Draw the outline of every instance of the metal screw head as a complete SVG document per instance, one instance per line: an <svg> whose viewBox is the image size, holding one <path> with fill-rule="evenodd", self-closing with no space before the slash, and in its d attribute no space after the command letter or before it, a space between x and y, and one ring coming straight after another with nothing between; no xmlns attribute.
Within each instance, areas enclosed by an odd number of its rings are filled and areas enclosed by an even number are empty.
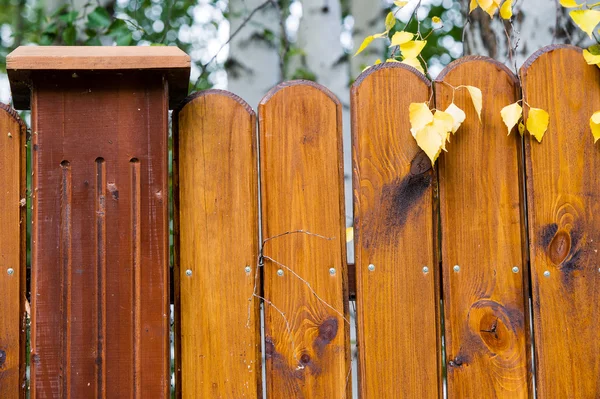
<svg viewBox="0 0 600 399"><path fill-rule="evenodd" d="M251 270L250 266L246 266L244 270L245 270L246 273L250 273L251 271Z"/></svg>
<svg viewBox="0 0 600 399"><path fill-rule="evenodd" d="M277 274L278 276L282 276L284 275L284 271L282 269L278 269L280 270L277 270Z"/></svg>
<svg viewBox="0 0 600 399"><path fill-rule="evenodd" d="M375 269L375 265L373 264L369 264L368 266L368 270L370 271L374 271Z"/></svg>
<svg viewBox="0 0 600 399"><path fill-rule="evenodd" d="M186 275L188 276L192 276L192 270L188 269L186 271Z"/></svg>
<svg viewBox="0 0 600 399"><path fill-rule="evenodd" d="M7 270L7 274L10 276L14 274L14 269L12 268L8 268Z"/></svg>
<svg viewBox="0 0 600 399"><path fill-rule="evenodd" d="M455 265L453 268L454 272L458 272L460 271L460 267L459 265Z"/></svg>
<svg viewBox="0 0 600 399"><path fill-rule="evenodd" d="M550 277L550 272L549 271L545 271L544 274L545 277Z"/></svg>
<svg viewBox="0 0 600 399"><path fill-rule="evenodd" d="M427 274L429 272L429 268L426 266L424 266L422 270L423 270L423 273Z"/></svg>
<svg viewBox="0 0 600 399"><path fill-rule="evenodd" d="M514 273L518 273L519 272L519 268L516 266L512 268L512 272Z"/></svg>
<svg viewBox="0 0 600 399"><path fill-rule="evenodd" d="M330 268L329 271L330 275L335 275L336 273L336 269L334 268Z"/></svg>

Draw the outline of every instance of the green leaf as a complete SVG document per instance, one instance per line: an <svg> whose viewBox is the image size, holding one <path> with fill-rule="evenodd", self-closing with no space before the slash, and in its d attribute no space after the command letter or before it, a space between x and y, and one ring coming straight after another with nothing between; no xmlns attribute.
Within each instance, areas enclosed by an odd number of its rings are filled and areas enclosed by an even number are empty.
<svg viewBox="0 0 600 399"><path fill-rule="evenodd" d="M88 14L88 23L87 25L91 28L108 28L111 24L111 16L105 8L98 6L92 12Z"/></svg>
<svg viewBox="0 0 600 399"><path fill-rule="evenodd" d="M76 31L75 27L71 25L71 26L66 27L62 34L62 38L65 44L68 45L74 45L76 40Z"/></svg>
<svg viewBox="0 0 600 399"><path fill-rule="evenodd" d="M101 46L102 44L99 38L97 37L90 37L85 43L85 45L90 46Z"/></svg>
<svg viewBox="0 0 600 399"><path fill-rule="evenodd" d="M128 34L121 35L116 38L116 42L118 46L127 46L131 44L132 38L132 33L130 32L126 33Z"/></svg>
<svg viewBox="0 0 600 399"><path fill-rule="evenodd" d="M108 30L107 34L112 37L117 37L122 35L126 35L131 32L130 31L127 25L124 20L120 19L115 19L109 27Z"/></svg>
<svg viewBox="0 0 600 399"><path fill-rule="evenodd" d="M78 15L78 11L72 11L67 13L59 15L58 18L62 21L70 25L76 20Z"/></svg>

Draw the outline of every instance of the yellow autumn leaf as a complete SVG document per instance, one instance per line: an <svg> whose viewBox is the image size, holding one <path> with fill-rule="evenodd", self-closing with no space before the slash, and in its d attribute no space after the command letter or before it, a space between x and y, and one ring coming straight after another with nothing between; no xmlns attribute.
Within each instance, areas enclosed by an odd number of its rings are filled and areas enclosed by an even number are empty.
<svg viewBox="0 0 600 399"><path fill-rule="evenodd" d="M430 159L433 166L439 156L442 150L443 145L445 145L445 139L441 137L436 128L433 124L429 124L422 129L417 132L414 136L418 146L425 152Z"/></svg>
<svg viewBox="0 0 600 399"><path fill-rule="evenodd" d="M391 43L390 47L399 46L409 42L414 39L414 34L409 32L401 31L397 32L392 36Z"/></svg>
<svg viewBox="0 0 600 399"><path fill-rule="evenodd" d="M519 121L518 130L520 135L523 136L525 131L525 126L522 120L520 123Z"/></svg>
<svg viewBox="0 0 600 399"><path fill-rule="evenodd" d="M401 62L407 65L411 66L416 69L423 74L425 74L425 72L420 62L417 58L413 58L409 59L405 59Z"/></svg>
<svg viewBox="0 0 600 399"><path fill-rule="evenodd" d="M590 125L594 139L594 143L596 143L599 139L600 141L600 111L594 113L590 120Z"/></svg>
<svg viewBox="0 0 600 399"><path fill-rule="evenodd" d="M443 141L442 144L442 150L446 151L446 142L448 141L454 125L454 119L452 115L448 113L441 111L437 111L434 115L434 120L433 124L437 132L440 136Z"/></svg>
<svg viewBox="0 0 600 399"><path fill-rule="evenodd" d="M375 65L381 64L382 63L381 59L377 59L374 64Z"/></svg>
<svg viewBox="0 0 600 399"><path fill-rule="evenodd" d="M470 13L478 7L478 5L477 0L471 0L470 3L469 9L469 13Z"/></svg>
<svg viewBox="0 0 600 399"><path fill-rule="evenodd" d="M392 29L395 26L396 20L395 16L393 12L389 12L386 17L385 22L385 26L388 31Z"/></svg>
<svg viewBox="0 0 600 399"><path fill-rule="evenodd" d="M528 132L535 137L537 141L541 143L542 139L548 128L549 122L549 114L545 110L537 108L530 108L526 124Z"/></svg>
<svg viewBox="0 0 600 399"><path fill-rule="evenodd" d="M394 5L395 5L400 8L401 8L407 5L409 1L394 1Z"/></svg>
<svg viewBox="0 0 600 399"><path fill-rule="evenodd" d="M574 0L560 0L561 7L562 6L567 8L571 8L578 7L581 6Z"/></svg>
<svg viewBox="0 0 600 399"><path fill-rule="evenodd" d="M389 58L385 60L387 61L385 62L399 63L401 62L393 58Z"/></svg>
<svg viewBox="0 0 600 399"><path fill-rule="evenodd" d="M386 32L388 31L368 36L365 38L357 51L354 55L355 56L356 56L366 49L375 39L382 38L387 36L388 32Z"/></svg>
<svg viewBox="0 0 600 399"><path fill-rule="evenodd" d="M595 55L593 54L589 51L584 49L583 52L584 59L586 60L587 64L592 65L596 65L600 64L600 53L599 55Z"/></svg>
<svg viewBox="0 0 600 399"><path fill-rule="evenodd" d="M427 41L423 40L416 40L414 41L410 41L401 45L400 44L400 49L405 59L417 58L427 43Z"/></svg>
<svg viewBox="0 0 600 399"><path fill-rule="evenodd" d="M589 35L590 39L593 39L593 35L595 27L600 23L600 11L596 10L575 10L570 12L570 15L576 25Z"/></svg>
<svg viewBox="0 0 600 399"><path fill-rule="evenodd" d="M354 240L354 232L353 227L350 227L346 228L346 242L348 242L348 243Z"/></svg>
<svg viewBox="0 0 600 399"><path fill-rule="evenodd" d="M464 87L469 91L474 107L477 113L480 120L481 122L481 116L483 100L482 93L480 89L476 87L472 86L462 86Z"/></svg>
<svg viewBox="0 0 600 399"><path fill-rule="evenodd" d="M456 133L456 132L462 124L466 118L466 115L464 111L458 107L453 103L451 103L449 107L444 111L452 116L454 121L452 129L452 133Z"/></svg>
<svg viewBox="0 0 600 399"><path fill-rule="evenodd" d="M411 126L411 132L415 137L416 132L420 130L428 124L433 122L434 118L433 114L429 108L428 103L411 103L409 107L409 118Z"/></svg>
<svg viewBox="0 0 600 399"><path fill-rule="evenodd" d="M503 19L508 20L513 17L512 4L513 0L506 0L503 4L500 9L500 14Z"/></svg>
<svg viewBox="0 0 600 399"><path fill-rule="evenodd" d="M504 122L508 129L508 136L520 120L522 116L522 108L517 101L516 103L509 105L505 107L501 110L501 115Z"/></svg>
<svg viewBox="0 0 600 399"><path fill-rule="evenodd" d="M499 1L501 0L477 0L481 8L493 18L496 10L499 8Z"/></svg>

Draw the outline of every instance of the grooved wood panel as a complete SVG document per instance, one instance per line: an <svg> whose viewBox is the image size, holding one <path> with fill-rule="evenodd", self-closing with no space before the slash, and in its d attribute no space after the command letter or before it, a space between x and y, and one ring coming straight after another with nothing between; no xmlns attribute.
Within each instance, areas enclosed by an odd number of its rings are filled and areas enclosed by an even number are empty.
<svg viewBox="0 0 600 399"><path fill-rule="evenodd" d="M434 247L434 194L436 178L429 159L418 147L410 132L409 105L413 102L427 102L431 96L430 83L413 69L404 65L389 63L372 67L358 78L351 90L353 153L355 255L357 290L357 327L359 359L359 385L362 398L436 398L441 396L441 362L438 307L439 299L437 263Z"/></svg>
<svg viewBox="0 0 600 399"><path fill-rule="evenodd" d="M25 173L25 159L26 127L14 110L0 103L0 227L0 307L0 397L8 399L24 398L24 392L21 388L25 380L25 288L26 271L25 262L26 258L25 245L26 220L25 203L26 194Z"/></svg>
<svg viewBox="0 0 600 399"><path fill-rule="evenodd" d="M264 245L265 346L267 365L267 392L270 398L339 398L350 397L350 359L344 213L342 147L341 104L328 90L311 82L295 81L279 85L269 92L259 105L262 208L262 230Z"/></svg>
<svg viewBox="0 0 600 399"><path fill-rule="evenodd" d="M167 146L168 108L167 85L161 76L138 72L133 74L73 78L70 73L62 74L43 73L36 76L32 97L33 193L32 267L31 394L36 398L167 397L169 389L168 225Z"/></svg>
<svg viewBox="0 0 600 399"><path fill-rule="evenodd" d="M524 245L526 241L520 197L522 180L521 154L522 140L516 128L509 136L500 114L502 108L517 101L519 97L518 80L504 65L486 57L465 57L451 64L441 73L436 82L436 109L444 110L453 102L467 114L466 119L447 146L448 152L441 155L439 162L440 208L441 213L442 263L448 391L448 397L463 398L486 397L529 398L531 383L527 285L528 273ZM454 91L450 86L471 85L481 89L484 103L480 122L468 92L465 88Z"/></svg>
<svg viewBox="0 0 600 399"><path fill-rule="evenodd" d="M594 143L589 124L591 115L600 109L600 69L586 64L579 48L568 46L554 46L542 49L528 60L521 71L525 99L530 106L546 110L550 116L550 124L541 144L531 137L526 140L527 187L534 330L535 334L536 384L539 398L594 398L600 391L600 306L600 265L599 261L600 238L600 146Z"/></svg>
<svg viewBox="0 0 600 399"><path fill-rule="evenodd" d="M180 191L177 203L179 260L176 272L178 305L177 318L180 341L177 345L180 356L178 362L180 389L183 398L262 398L260 343L260 330L259 297L253 297L254 289L259 296L258 242L258 192L256 148L256 120L254 112L244 101L228 92L210 90L194 94L175 115L176 127L177 156L174 160L178 181L173 191Z"/></svg>

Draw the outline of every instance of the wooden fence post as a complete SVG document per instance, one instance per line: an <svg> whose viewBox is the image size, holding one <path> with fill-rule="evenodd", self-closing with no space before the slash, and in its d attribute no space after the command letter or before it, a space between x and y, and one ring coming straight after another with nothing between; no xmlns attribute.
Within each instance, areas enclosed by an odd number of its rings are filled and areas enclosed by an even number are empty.
<svg viewBox="0 0 600 399"><path fill-rule="evenodd" d="M441 398L441 347L439 327L439 285L435 240L434 191L436 187L436 178L429 159L419 148L411 135L408 111L411 102L428 102L431 97L431 88L428 80L412 68L398 63L388 63L372 67L357 79L351 91L352 109L355 249L357 290L357 322L359 361L359 387L362 398Z"/></svg>
<svg viewBox="0 0 600 399"><path fill-rule="evenodd" d="M600 308L597 303L600 296L600 200L600 146L594 142L590 128L590 116L600 109L600 69L593 65L587 65L579 48L571 46L551 46L540 50L527 61L521 70L524 99L531 107L543 109L549 113L549 127L540 144L530 135L526 140L526 167L534 330L535 336L536 382L538 398L596 398L600 389ZM526 119L529 111L529 106L524 106Z"/></svg>
<svg viewBox="0 0 600 399"><path fill-rule="evenodd" d="M343 190L341 104L328 90L312 82L294 81L279 85L270 91L259 105L259 115L264 281L267 376L267 392L270 398L349 398L351 393L350 374L350 357Z"/></svg>
<svg viewBox="0 0 600 399"><path fill-rule="evenodd" d="M258 267L258 178L256 152L256 120L254 112L244 101L228 92L209 90L192 95L174 115L174 180L176 249L176 366L178 397L191 398L262 398L260 343L260 271Z"/></svg>
<svg viewBox="0 0 600 399"><path fill-rule="evenodd" d="M16 107L27 108L31 102L33 159L31 385L31 397L95 398L114 397L168 397L169 389L168 172L167 165L168 103L177 101L186 95L189 75L189 57L175 47L20 47L7 57L7 67ZM31 101L27 84L32 86Z"/></svg>
<svg viewBox="0 0 600 399"><path fill-rule="evenodd" d="M502 120L501 109L519 100L519 86L517 78L504 65L485 57L464 57L448 66L440 75L436 83L436 109L445 110L453 102L466 113L466 119L447 145L449 151L440 155L439 170L444 305L448 392L448 397L496 397L527 398L531 392L531 369L529 333L526 246L524 211L522 207L522 140L516 128L507 136L508 131ZM476 86L483 93L483 108L480 122L468 91L460 85Z"/></svg>
<svg viewBox="0 0 600 399"><path fill-rule="evenodd" d="M15 111L0 103L0 303L0 398L12 399L25 397L25 348L26 256L25 240L26 230L26 184L25 179L26 155L26 127Z"/></svg>

